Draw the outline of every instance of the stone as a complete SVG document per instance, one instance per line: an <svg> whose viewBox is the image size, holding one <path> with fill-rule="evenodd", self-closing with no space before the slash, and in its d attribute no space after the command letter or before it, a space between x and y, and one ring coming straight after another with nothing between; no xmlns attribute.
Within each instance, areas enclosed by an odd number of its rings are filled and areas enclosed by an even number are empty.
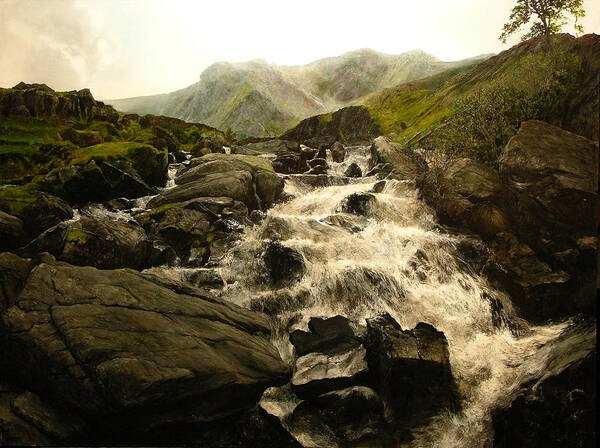
<svg viewBox="0 0 600 448"><path fill-rule="evenodd" d="M30 263L28 259L24 259L16 255L9 252L2 252L0 255L0 313L12 306L15 302L20 292L24 285L30 270Z"/></svg>
<svg viewBox="0 0 600 448"><path fill-rule="evenodd" d="M365 343L369 368L374 377L378 392L390 408L397 420L406 423L425 421L441 409L455 410L459 407L456 387L450 368L448 346L445 336L429 324L420 323L412 330L406 331L388 314L384 314L367 320L367 333Z"/></svg>
<svg viewBox="0 0 600 448"><path fill-rule="evenodd" d="M338 315L327 319L314 317L310 319L308 324L309 332L298 330L291 332L289 337L290 341L294 347L298 356L302 356L312 352L329 353L343 352L349 348L359 346L361 341L356 335L347 318Z"/></svg>
<svg viewBox="0 0 600 448"><path fill-rule="evenodd" d="M54 255L57 259L78 265L89 265L104 269L111 269L121 267L128 267L140 269L146 266L151 252L151 244L146 235L143 228L136 224L114 221L101 221L82 216L78 221L59 224L43 233L37 238L19 251L22 255L31 256L41 252L48 252Z"/></svg>
<svg viewBox="0 0 600 448"><path fill-rule="evenodd" d="M346 213L363 216L370 216L372 213L372 208L376 201L376 199L374 195L370 193L353 193L344 199L341 203L339 208L341 212Z"/></svg>
<svg viewBox="0 0 600 448"><path fill-rule="evenodd" d="M294 392L301 398L311 398L327 392L352 386L368 384L370 375L365 348L361 345L339 353L327 353L313 352L300 357L296 361L296 370L291 382Z"/></svg>
<svg viewBox="0 0 600 448"><path fill-rule="evenodd" d="M127 269L99 270L92 267L78 267L59 262L52 264L42 264L34 268L15 304L2 314L5 336L2 340L2 356L0 367L8 379L14 379L62 407L79 411L100 426L115 432L134 433L167 423L210 421L254 407L265 388L284 384L290 379L290 370L270 341L271 327L266 317L220 300L206 291L188 287L176 282Z"/></svg>
<svg viewBox="0 0 600 448"><path fill-rule="evenodd" d="M377 393L370 388L363 386L355 386L330 392L300 403L287 420L291 433L305 446L338 446L342 447L351 446L391 446L391 429L386 424L383 405Z"/></svg>
<svg viewBox="0 0 600 448"><path fill-rule="evenodd" d="M24 225L22 220L16 217L0 210L0 250L10 250L20 246L24 238Z"/></svg>
<svg viewBox="0 0 600 448"><path fill-rule="evenodd" d="M356 163L353 163L349 165L344 174L344 176L357 178L358 177L362 177L362 172L360 168Z"/></svg>
<svg viewBox="0 0 600 448"><path fill-rule="evenodd" d="M376 166L380 166L380 170L383 170L383 165L388 163L393 167L392 172L398 180L417 180L427 169L427 165L421 156L411 149L397 143L394 143L385 137L379 136L373 142L370 149L371 153L369 161L369 170L373 170Z"/></svg>
<svg viewBox="0 0 600 448"><path fill-rule="evenodd" d="M336 141L332 146L330 150L330 152L333 162L340 163L344 161L345 155L345 149L343 145L338 141Z"/></svg>
<svg viewBox="0 0 600 448"><path fill-rule="evenodd" d="M62 222L73 218L73 211L67 202L55 196L41 192L36 199L25 206L18 214L25 224L25 227L29 235L36 236L48 229Z"/></svg>
<svg viewBox="0 0 600 448"><path fill-rule="evenodd" d="M277 287L282 287L289 286L297 282L304 276L306 269L304 258L300 253L291 248L285 246L278 242L268 242L262 254L262 258L267 272L267 276L272 286Z"/></svg>

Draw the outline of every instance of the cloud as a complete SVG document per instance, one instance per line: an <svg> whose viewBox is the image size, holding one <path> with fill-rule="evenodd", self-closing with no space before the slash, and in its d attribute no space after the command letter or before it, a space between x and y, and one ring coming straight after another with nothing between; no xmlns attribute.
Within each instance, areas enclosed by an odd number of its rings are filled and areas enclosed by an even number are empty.
<svg viewBox="0 0 600 448"><path fill-rule="evenodd" d="M45 1L27 0L1 0L0 8L0 86L9 87L21 81L30 82L42 82L58 90L71 90L85 87L96 72L113 63L118 53L118 44L103 34L99 23L80 2L72 0L49 0Z"/></svg>

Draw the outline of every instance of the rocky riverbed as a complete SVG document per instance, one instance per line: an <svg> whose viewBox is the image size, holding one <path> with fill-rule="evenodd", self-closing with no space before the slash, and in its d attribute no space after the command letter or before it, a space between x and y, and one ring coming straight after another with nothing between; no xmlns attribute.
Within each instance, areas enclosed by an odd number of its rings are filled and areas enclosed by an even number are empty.
<svg viewBox="0 0 600 448"><path fill-rule="evenodd" d="M370 145L321 144L316 148L285 139L221 148L199 157L183 151L167 165L164 154L143 153L157 162L87 162L57 171L46 179L47 190L17 212L0 211L0 301L2 316L0 375L0 442L4 445L102 444L227 446L382 447L528 446L543 440L546 446L582 446L595 438L595 329L596 229L598 147L594 142L539 121L526 122L504 150L499 172L463 158L436 177L427 154L403 148L380 136Z"/></svg>

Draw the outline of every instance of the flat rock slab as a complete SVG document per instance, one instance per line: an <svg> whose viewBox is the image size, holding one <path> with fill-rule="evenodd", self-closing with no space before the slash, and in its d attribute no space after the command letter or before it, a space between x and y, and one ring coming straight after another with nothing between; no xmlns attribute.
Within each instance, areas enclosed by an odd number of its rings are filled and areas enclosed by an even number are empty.
<svg viewBox="0 0 600 448"><path fill-rule="evenodd" d="M102 271L91 267L76 267L60 262L39 265L31 273L16 303L2 314L6 335L2 348L1 368L12 378L68 408L78 409L91 416L119 416L136 408L136 415L158 415L162 424L180 419L207 421L254 405L266 387L284 384L289 380L290 372L269 340L270 326L264 316L219 300L206 292L128 269Z"/></svg>

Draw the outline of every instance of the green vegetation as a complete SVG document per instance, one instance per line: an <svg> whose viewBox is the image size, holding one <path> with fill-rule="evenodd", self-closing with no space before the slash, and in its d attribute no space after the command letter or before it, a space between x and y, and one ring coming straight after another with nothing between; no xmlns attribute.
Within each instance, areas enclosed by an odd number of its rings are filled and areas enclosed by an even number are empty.
<svg viewBox="0 0 600 448"><path fill-rule="evenodd" d="M448 155L472 157L490 166L495 166L499 153L524 120L540 119L593 139L598 135L597 109L598 103L593 74L598 72L600 60L597 55L600 42L576 40L567 34L526 42L480 64L406 84L367 97L364 101L371 115L386 135L391 135L396 142L442 151Z"/></svg>
<svg viewBox="0 0 600 448"><path fill-rule="evenodd" d="M525 25L531 21L534 15L537 19L531 26L530 31L522 36L522 41L541 36L549 36L560 32L562 27L567 23L567 16L572 16L575 20L574 28L579 33L583 33L583 27L578 23L578 19L585 17L585 12L583 9L583 0L517 0L517 3L511 12L509 20L503 27L503 31L500 36L500 40L505 43L508 37L517 32Z"/></svg>

